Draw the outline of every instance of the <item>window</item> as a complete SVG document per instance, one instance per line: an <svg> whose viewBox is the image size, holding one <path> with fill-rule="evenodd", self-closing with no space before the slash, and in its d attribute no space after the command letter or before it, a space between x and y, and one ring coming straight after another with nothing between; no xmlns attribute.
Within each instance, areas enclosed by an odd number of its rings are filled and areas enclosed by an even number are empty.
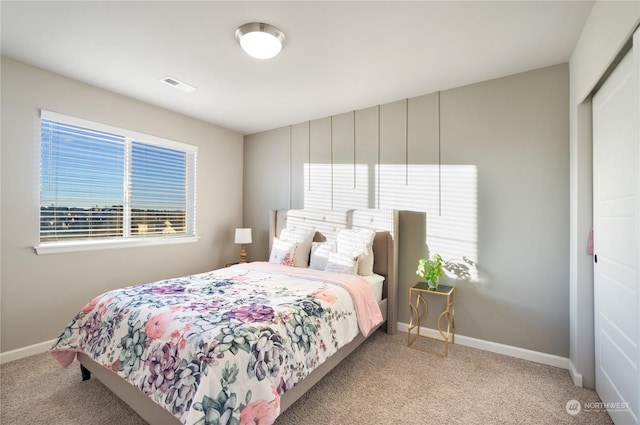
<svg viewBox="0 0 640 425"><path fill-rule="evenodd" d="M48 247L70 245L105 247L116 242L163 242L195 236L195 175L197 147L46 111L42 111L41 120L40 244L36 249L40 253Z"/></svg>

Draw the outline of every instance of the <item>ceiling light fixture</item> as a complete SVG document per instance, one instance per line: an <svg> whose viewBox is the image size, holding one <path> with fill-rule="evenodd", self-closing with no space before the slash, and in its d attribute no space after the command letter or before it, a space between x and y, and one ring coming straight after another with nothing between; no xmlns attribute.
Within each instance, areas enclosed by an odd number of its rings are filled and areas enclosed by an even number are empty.
<svg viewBox="0 0 640 425"><path fill-rule="evenodd" d="M251 56L258 59L268 59L277 55L282 49L286 43L286 39L284 34L281 30L270 24L253 22L242 25L235 31L235 37L238 42L244 51Z"/></svg>

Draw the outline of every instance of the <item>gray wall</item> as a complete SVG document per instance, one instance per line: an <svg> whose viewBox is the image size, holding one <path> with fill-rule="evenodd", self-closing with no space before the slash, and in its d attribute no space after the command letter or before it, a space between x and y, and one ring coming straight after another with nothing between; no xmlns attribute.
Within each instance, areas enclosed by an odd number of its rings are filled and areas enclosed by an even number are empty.
<svg viewBox="0 0 640 425"><path fill-rule="evenodd" d="M585 246L588 234L593 224L592 205L592 126L591 95L594 88L605 74L624 45L640 22L640 2L628 1L598 1L594 5L570 61L570 215L571 219L570 238L570 351L571 370L575 382L589 388L595 388L595 365L593 317L593 268L592 257L587 255Z"/></svg>
<svg viewBox="0 0 640 425"><path fill-rule="evenodd" d="M244 137L244 223L255 229L255 241L248 250L251 260L268 258L268 211L272 209L312 207L337 208L393 208L426 212L426 233L421 239L431 252L441 252L445 258L460 264L476 263L468 281L449 276L447 282L457 286L456 330L458 334L566 357L569 353L569 277L568 273L569 199L569 93L568 64L564 64L441 92L438 120L438 94L430 94L255 134ZM400 322L409 322L408 288L416 282L415 265L426 247L400 241ZM402 219L401 235L412 234L422 227Z"/></svg>
<svg viewBox="0 0 640 425"><path fill-rule="evenodd" d="M86 302L98 294L110 289L217 268L238 257L238 248L233 243L233 229L242 225L242 165L243 150L242 135L180 115L2 57L1 208L1 348L3 352L54 339L73 316ZM195 243L46 255L36 255L33 248L39 240L39 112L41 108L191 144L198 146L197 193L197 229L201 239Z"/></svg>

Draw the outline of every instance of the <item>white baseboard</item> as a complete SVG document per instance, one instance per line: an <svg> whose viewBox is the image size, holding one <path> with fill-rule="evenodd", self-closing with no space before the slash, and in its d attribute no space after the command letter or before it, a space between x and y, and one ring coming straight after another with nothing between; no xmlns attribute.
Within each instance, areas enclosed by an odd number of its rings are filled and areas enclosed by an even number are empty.
<svg viewBox="0 0 640 425"><path fill-rule="evenodd" d="M461 345L522 359L560 368L567 369L571 372L570 363L569 359L555 355L533 351L526 349L474 338L455 333L455 343ZM420 327L420 334L431 337L441 338L439 332L435 329ZM398 322L398 331L408 332L408 323ZM574 384L578 385L576 380L574 378ZM580 387L581 385L581 377L580 379Z"/></svg>
<svg viewBox="0 0 640 425"><path fill-rule="evenodd" d="M569 358L569 371L572 379L574 383L574 385L581 387L583 386L583 381L582 374L578 373L573 363Z"/></svg>
<svg viewBox="0 0 640 425"><path fill-rule="evenodd" d="M53 340L47 341L25 347L13 350L6 352L0 353L0 364L7 363L16 360L34 355L39 354L46 352L51 348L55 341L55 339Z"/></svg>

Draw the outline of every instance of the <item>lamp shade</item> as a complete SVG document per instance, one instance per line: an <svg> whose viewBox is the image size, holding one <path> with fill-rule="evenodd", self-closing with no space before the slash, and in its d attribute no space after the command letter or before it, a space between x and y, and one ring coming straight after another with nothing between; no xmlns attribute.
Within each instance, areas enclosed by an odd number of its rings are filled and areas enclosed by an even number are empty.
<svg viewBox="0 0 640 425"><path fill-rule="evenodd" d="M251 228L236 228L234 242L237 244L248 244L252 243L252 237Z"/></svg>
<svg viewBox="0 0 640 425"><path fill-rule="evenodd" d="M253 22L245 24L238 28L235 33L236 39L246 53L255 58L260 59L268 59L277 55L284 46L286 39L283 32L274 26L266 23Z"/></svg>

